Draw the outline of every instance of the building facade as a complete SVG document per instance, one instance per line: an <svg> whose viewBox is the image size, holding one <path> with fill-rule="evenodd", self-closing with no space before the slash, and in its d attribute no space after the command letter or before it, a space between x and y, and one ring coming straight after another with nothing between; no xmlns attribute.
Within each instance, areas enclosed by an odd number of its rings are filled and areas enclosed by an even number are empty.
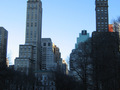
<svg viewBox="0 0 120 90"><path fill-rule="evenodd" d="M67 75L68 73L68 66L65 60L62 60L62 72Z"/></svg>
<svg viewBox="0 0 120 90"><path fill-rule="evenodd" d="M113 25L109 25L108 22L108 0L96 0L96 32L95 30L92 34L92 52L91 56L94 64L93 67L95 67L94 69L95 75L95 79L94 83L95 81L94 87L95 85L94 89L96 90L100 89L103 90L107 90L111 89L116 90L117 86L114 84L117 83L114 79L114 78L109 79L106 77L112 77L110 73L116 73L113 71L117 70L112 66L114 66L114 62L115 64L117 60L119 60L118 56L116 55L118 55L119 47L119 34L118 32L114 32L114 27ZM109 86L109 88L107 87L106 89L106 86ZM105 82L102 80L106 80ZM115 70L112 70L113 69Z"/></svg>
<svg viewBox="0 0 120 90"><path fill-rule="evenodd" d="M82 30L81 33L80 33L78 38L77 39L77 43L75 45L75 49L78 48L78 44L81 42L85 42L89 37L89 33L87 33L87 30Z"/></svg>
<svg viewBox="0 0 120 90"><path fill-rule="evenodd" d="M41 42L42 41L41 45L42 47L42 59L41 66L42 70L50 70L55 71L59 69L60 70L62 70L62 60L60 51L58 47L54 44L50 38L42 38Z"/></svg>
<svg viewBox="0 0 120 90"><path fill-rule="evenodd" d="M42 5L41 0L28 0L27 3L27 9L26 24L26 33L25 44L19 46L19 58L18 56L15 60L15 70L23 71L27 71L27 74L29 70L27 70L31 68L34 72L35 71L42 69L40 67L41 62L40 64L41 60L41 36L42 20Z"/></svg>
<svg viewBox="0 0 120 90"><path fill-rule="evenodd" d="M53 45L53 49L54 55L54 59L57 64L57 68L58 70L62 70L62 60L60 51L59 47L57 47L54 43Z"/></svg>
<svg viewBox="0 0 120 90"><path fill-rule="evenodd" d="M6 63L7 49L7 44L8 32L5 28L1 27L0 28L0 68L2 69L6 67Z"/></svg>
<svg viewBox="0 0 120 90"><path fill-rule="evenodd" d="M96 6L96 9L95 7L96 13L96 31L99 32L108 32L108 0L96 0L96 4L95 2Z"/></svg>
<svg viewBox="0 0 120 90"><path fill-rule="evenodd" d="M35 86L35 90L37 89L38 90L56 90L55 81L55 74L53 72L45 70L41 70L41 71L36 72L39 77L38 78L37 83L36 81L37 84Z"/></svg>
<svg viewBox="0 0 120 90"><path fill-rule="evenodd" d="M42 45L41 43L42 47L42 63L41 61L42 65L41 68L42 66L42 70L53 70L57 67L57 63L55 62L54 55L55 57L53 50L53 44L50 38L42 38Z"/></svg>

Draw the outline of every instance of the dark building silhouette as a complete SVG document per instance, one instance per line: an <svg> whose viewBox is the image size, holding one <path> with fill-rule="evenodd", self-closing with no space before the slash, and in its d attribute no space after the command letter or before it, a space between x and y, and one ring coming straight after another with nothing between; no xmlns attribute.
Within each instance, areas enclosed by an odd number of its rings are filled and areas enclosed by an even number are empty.
<svg viewBox="0 0 120 90"><path fill-rule="evenodd" d="M93 65L93 69L94 85L94 90L118 90L117 80L116 78L118 74L116 72L116 67L118 67L118 63L117 63L119 60L118 54L119 52L119 34L116 32L109 32L108 21L108 0L96 0L96 31L95 30L92 34L92 53Z"/></svg>
<svg viewBox="0 0 120 90"><path fill-rule="evenodd" d="M108 0L96 0L96 31L99 32L108 32Z"/></svg>
<svg viewBox="0 0 120 90"><path fill-rule="evenodd" d="M7 48L7 44L8 32L5 28L1 27L0 28L0 69L4 69L6 66L6 60Z"/></svg>

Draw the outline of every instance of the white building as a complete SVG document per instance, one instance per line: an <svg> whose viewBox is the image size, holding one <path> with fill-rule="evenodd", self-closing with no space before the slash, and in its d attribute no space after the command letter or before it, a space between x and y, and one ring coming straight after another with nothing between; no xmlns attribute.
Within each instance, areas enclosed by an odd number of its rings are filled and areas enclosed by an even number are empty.
<svg viewBox="0 0 120 90"><path fill-rule="evenodd" d="M56 64L54 57L55 56L53 50L53 44L50 38L42 38L42 44L41 42L42 48L42 63L41 61L42 65L41 68L42 66L42 70L55 70L57 66L57 62Z"/></svg>

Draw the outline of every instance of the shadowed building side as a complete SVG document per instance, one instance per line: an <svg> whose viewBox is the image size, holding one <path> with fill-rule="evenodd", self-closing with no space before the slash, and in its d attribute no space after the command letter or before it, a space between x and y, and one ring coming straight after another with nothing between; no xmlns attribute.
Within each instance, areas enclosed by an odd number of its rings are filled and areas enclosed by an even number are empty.
<svg viewBox="0 0 120 90"><path fill-rule="evenodd" d="M7 64L6 66L6 62L7 50L7 44L8 32L5 28L1 27L0 28L0 69L2 69L6 68Z"/></svg>

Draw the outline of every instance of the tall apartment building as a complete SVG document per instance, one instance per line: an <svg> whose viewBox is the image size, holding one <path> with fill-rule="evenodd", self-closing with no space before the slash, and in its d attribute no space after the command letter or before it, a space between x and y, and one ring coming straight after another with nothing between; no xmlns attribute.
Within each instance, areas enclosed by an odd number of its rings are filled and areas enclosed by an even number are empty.
<svg viewBox="0 0 120 90"><path fill-rule="evenodd" d="M96 31L99 32L108 32L108 0L96 0Z"/></svg>
<svg viewBox="0 0 120 90"><path fill-rule="evenodd" d="M41 42L42 48L42 60L41 64L42 62L41 68L42 66L42 70L54 70L56 68L57 64L55 62L54 55L55 57L53 50L53 44L50 38L42 38L42 44Z"/></svg>
<svg viewBox="0 0 120 90"><path fill-rule="evenodd" d="M2 69L6 67L6 63L7 49L7 44L8 32L5 28L1 27L0 28L0 69Z"/></svg>
<svg viewBox="0 0 120 90"><path fill-rule="evenodd" d="M79 32L79 37L77 39L77 43L75 45L75 49L78 48L78 44L81 42L85 42L89 37L89 33L87 33L87 30L82 30L80 34Z"/></svg>
<svg viewBox="0 0 120 90"><path fill-rule="evenodd" d="M100 88L102 90L106 89L106 86L108 85L115 90L116 89L112 87L117 87L110 83L112 83L113 82L116 83L116 81L114 82L114 80L115 79L111 79L107 80L105 77L106 76L113 77L108 75L111 75L107 72L111 72L114 73L108 69L111 69L109 68L114 69L114 63L119 59L117 55L118 55L119 45L118 46L119 39L118 41L119 37L118 32L113 32L114 30L113 26L111 25L110 24L108 29L108 0L96 0L96 31L92 33L92 52L91 56L94 63L95 63L94 66L95 67L94 72L96 73L95 82L96 83L98 83L93 86L95 86L95 90L99 90L97 89ZM105 80L106 79L106 82L101 82L101 80ZM102 78L100 79L99 80L99 75ZM104 70L101 69L104 68ZM114 71L116 70L112 70ZM107 84L106 83L107 81Z"/></svg>
<svg viewBox="0 0 120 90"><path fill-rule="evenodd" d="M42 48L42 59L41 66L42 70L54 70L58 69L62 70L62 60L60 51L58 47L53 43L52 44L52 40L49 38L42 38L41 42L42 40L41 44Z"/></svg>
<svg viewBox="0 0 120 90"><path fill-rule="evenodd" d="M20 45L19 50L19 57L15 59L15 70L26 71L27 71L27 74L30 68L34 70L35 71L39 70L40 68L41 56L40 58L41 54L41 36L42 20L42 5L41 0L28 0L27 3L27 8L26 23L26 34L25 43L24 45Z"/></svg>

